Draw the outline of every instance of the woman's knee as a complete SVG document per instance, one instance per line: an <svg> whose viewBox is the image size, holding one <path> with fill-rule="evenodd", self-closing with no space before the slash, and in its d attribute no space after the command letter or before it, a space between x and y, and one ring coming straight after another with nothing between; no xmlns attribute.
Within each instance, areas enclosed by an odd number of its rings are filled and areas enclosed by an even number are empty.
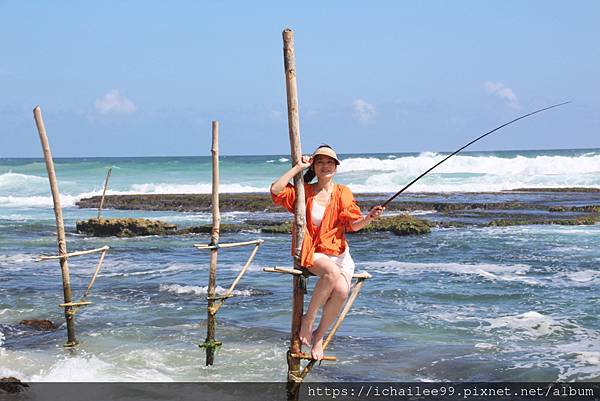
<svg viewBox="0 0 600 401"><path fill-rule="evenodd" d="M335 286L332 291L332 297L336 297L336 298L345 300L348 297L349 291L348 283L347 282L343 275L340 275L339 279L337 281Z"/></svg>
<svg viewBox="0 0 600 401"><path fill-rule="evenodd" d="M321 278L332 281L337 282L341 274L339 267L332 261L327 258L323 257L314 261L313 266L313 272Z"/></svg>

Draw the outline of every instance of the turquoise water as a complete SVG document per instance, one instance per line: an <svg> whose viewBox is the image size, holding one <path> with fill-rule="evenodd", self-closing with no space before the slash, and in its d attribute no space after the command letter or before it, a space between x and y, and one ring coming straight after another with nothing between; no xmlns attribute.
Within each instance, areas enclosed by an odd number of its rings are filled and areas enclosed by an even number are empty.
<svg viewBox="0 0 600 401"><path fill-rule="evenodd" d="M81 197L100 193L107 168L112 166L111 193L210 192L210 161L208 157L186 158L57 159L56 166L63 203L69 250L89 249L108 244L111 248L90 299L95 303L77 314L77 335L82 345L72 352L61 347L66 340L65 325L55 332L41 333L18 326L20 319L45 318L61 323L61 278L57 262L34 262L36 255L56 253L54 217L43 161L31 159L0 159L0 376L15 376L29 381L95 380L165 381L286 380L285 354L290 326L291 278L262 272L263 267L290 266L290 236L248 232L221 235L221 243L263 238L265 242L248 273L240 283L238 296L227 301L218 316L217 339L223 342L213 367L205 368L203 351L196 346L205 340L206 295L209 255L193 248L192 244L209 242L208 235L135 238L90 238L73 233L76 220L95 216L95 210L76 209L74 202ZM399 237L386 233L349 235L350 249L359 269L373 274L328 352L338 357L338 363L325 363L313 370L310 380L516 380L600 380L600 294L600 226L537 226L435 229L427 236ZM445 194L418 196L422 199L467 200L473 195L463 192L494 191L523 187L600 186L600 149L556 151L482 152L465 154L414 189ZM439 154L343 155L337 181L349 184L355 192L393 192L436 161ZM290 165L285 156L227 156L221 158L221 181L224 192L261 192ZM211 222L209 213L105 211L105 216L127 216L157 218L185 226ZM219 285L226 289L249 255L250 248L219 251ZM80 294L94 268L97 256L70 259L75 295ZM261 218L260 213L224 212L223 223ZM581 193L568 201L574 204L599 204L598 195ZM510 199L534 201L537 195L509 194Z"/></svg>

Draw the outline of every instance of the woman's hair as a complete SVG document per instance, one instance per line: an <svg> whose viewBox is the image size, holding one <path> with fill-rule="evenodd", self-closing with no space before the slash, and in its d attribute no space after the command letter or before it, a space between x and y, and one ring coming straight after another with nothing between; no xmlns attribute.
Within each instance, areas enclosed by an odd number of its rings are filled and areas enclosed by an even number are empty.
<svg viewBox="0 0 600 401"><path fill-rule="evenodd" d="M309 183L313 180L316 175L314 171L313 165L311 165L304 174L303 179L305 183ZM325 144L323 144L318 147L317 148L314 153L320 148L324 148L322 147L328 148L333 150L332 146Z"/></svg>

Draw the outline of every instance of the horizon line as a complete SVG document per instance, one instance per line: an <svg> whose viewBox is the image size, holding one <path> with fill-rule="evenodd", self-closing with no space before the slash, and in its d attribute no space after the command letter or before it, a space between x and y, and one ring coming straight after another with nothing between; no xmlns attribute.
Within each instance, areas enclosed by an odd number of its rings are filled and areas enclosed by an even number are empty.
<svg viewBox="0 0 600 401"><path fill-rule="evenodd" d="M465 154L471 153L512 152L540 152L561 151L596 150L600 150L600 147L554 148L550 149L511 149L489 150L472 150L461 152ZM53 159L62 159L91 158L95 159L108 158L182 158L205 157L211 157L210 152L205 155L177 155L157 156L157 155L133 156L53 156ZM404 151L398 152L394 151L388 152L357 152L349 153L339 152L340 155L363 155L418 154L429 152L436 153L451 153L455 150L445 151L422 150L420 151ZM219 157L243 157L276 156L291 156L288 154L260 154L220 154ZM43 156L0 156L0 159L43 159Z"/></svg>

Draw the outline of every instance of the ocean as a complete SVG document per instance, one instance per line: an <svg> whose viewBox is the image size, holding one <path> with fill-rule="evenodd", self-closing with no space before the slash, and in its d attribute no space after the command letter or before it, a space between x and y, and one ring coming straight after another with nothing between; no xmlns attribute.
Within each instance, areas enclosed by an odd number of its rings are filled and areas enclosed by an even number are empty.
<svg viewBox="0 0 600 401"><path fill-rule="evenodd" d="M60 270L57 261L35 262L36 256L56 254L55 222L44 159L0 159L0 377L13 376L25 381L285 381L291 305L291 278L263 272L264 267L291 266L290 235L244 232L221 235L221 243L263 238L265 242L235 294L219 311L216 338L223 342L212 367L204 367L204 351L198 347L206 335L206 296L209 254L192 248L194 243L209 243L208 234L122 238L97 238L75 233L75 221L96 216L96 210L77 208L76 200L101 193L107 169L113 167L108 194L171 193L209 193L211 189L211 157L147 157L143 158L57 158L55 162L64 213L69 252L107 245L111 247L89 300L94 303L77 313L76 328L80 345L73 350L61 347L66 340ZM600 381L600 224L580 226L547 225L435 228L428 235L399 237L391 233L368 233L349 236L350 248L358 270L372 273L352 310L326 353L338 357L338 362L324 362L308 376L312 381ZM416 184L402 198L425 200L448 199L461 202L477 194L528 188L600 187L600 149L474 152L458 154ZM393 193L443 157L443 153L344 154L335 181L348 185L355 193ZM221 156L221 192L267 192L270 183L290 166L289 155L267 156ZM104 217L138 217L160 219L183 227L211 223L210 213L105 210ZM220 250L217 275L223 293L244 263L251 249ZM94 270L97 254L69 260L75 297L80 295ZM61 325L57 331L40 332L17 324L23 319L49 319ZM579 192L560 202L569 205L600 204L599 193ZM265 217L259 212L234 211L222 214L222 224ZM504 192L514 201L532 202L538 195ZM418 217L435 217L431 211L414 211ZM280 218L291 217L282 210Z"/></svg>

